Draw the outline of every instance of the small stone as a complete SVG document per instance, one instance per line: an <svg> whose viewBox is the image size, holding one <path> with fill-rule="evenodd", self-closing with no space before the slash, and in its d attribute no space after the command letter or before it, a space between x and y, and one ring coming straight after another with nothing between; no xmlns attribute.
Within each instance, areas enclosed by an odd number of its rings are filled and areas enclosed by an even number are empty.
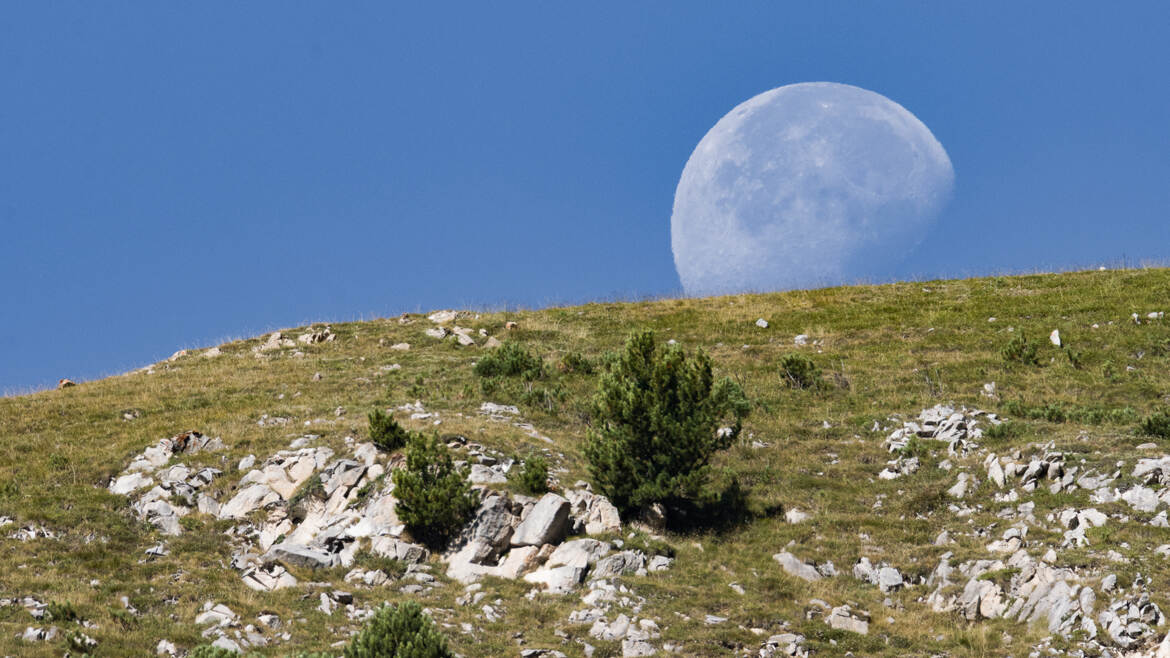
<svg viewBox="0 0 1170 658"><path fill-rule="evenodd" d="M783 551L772 556L780 564L784 571L790 575L800 578L806 581L813 582L821 580L822 576L818 571L815 566L802 561L787 551Z"/></svg>
<svg viewBox="0 0 1170 658"><path fill-rule="evenodd" d="M765 319L759 318L755 323L756 326L760 328L764 328L764 329L768 328L769 324Z"/></svg>
<svg viewBox="0 0 1170 658"><path fill-rule="evenodd" d="M1062 343L1060 333L1058 329L1054 329L1051 333L1049 337L1050 341L1053 345L1057 347L1061 347Z"/></svg>

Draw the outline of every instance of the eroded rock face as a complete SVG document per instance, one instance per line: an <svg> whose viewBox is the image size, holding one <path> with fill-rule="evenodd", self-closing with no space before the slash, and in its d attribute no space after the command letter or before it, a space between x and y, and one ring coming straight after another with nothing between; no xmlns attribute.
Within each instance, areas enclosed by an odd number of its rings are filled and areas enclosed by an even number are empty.
<svg viewBox="0 0 1170 658"><path fill-rule="evenodd" d="M584 489L572 489L567 492L566 496L570 503L570 514L573 521L583 524L586 533L590 535L613 533L620 533L622 529L621 519L618 509L604 496L598 495Z"/></svg>

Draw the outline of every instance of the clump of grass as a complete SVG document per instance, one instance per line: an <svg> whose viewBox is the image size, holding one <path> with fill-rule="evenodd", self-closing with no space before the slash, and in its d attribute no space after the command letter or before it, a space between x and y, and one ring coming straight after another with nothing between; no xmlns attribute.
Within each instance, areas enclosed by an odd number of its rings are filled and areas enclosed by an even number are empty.
<svg viewBox="0 0 1170 658"><path fill-rule="evenodd" d="M533 452L524 459L520 467L514 470L510 476L514 486L523 493L531 495L539 495L545 493L549 490L548 481L548 463L543 455Z"/></svg>
<svg viewBox="0 0 1170 658"><path fill-rule="evenodd" d="M354 560L354 565L369 571L379 570L387 574L390 579L398 579L407 573L408 564L398 559L378 555L369 551L361 551L356 554Z"/></svg>
<svg viewBox="0 0 1170 658"><path fill-rule="evenodd" d="M1140 433L1144 435L1165 439L1170 437L1170 414L1163 412L1156 412L1142 419L1138 429Z"/></svg>
<svg viewBox="0 0 1170 658"><path fill-rule="evenodd" d="M45 612L45 619L52 622L63 623L75 622L79 620L79 616L73 605L69 602L62 602L52 601L47 606Z"/></svg>
<svg viewBox="0 0 1170 658"><path fill-rule="evenodd" d="M781 379L791 388L803 390L820 389L823 384L821 371L809 358L798 354L788 354L781 360L780 369Z"/></svg>
<svg viewBox="0 0 1170 658"><path fill-rule="evenodd" d="M908 458L917 458L922 462L930 456L930 448L925 441L915 435L903 446L897 450L897 454L901 457Z"/></svg>
<svg viewBox="0 0 1170 658"><path fill-rule="evenodd" d="M1020 435L1020 427L1016 424L1010 421L1006 421L997 424L993 424L982 433L984 437L995 440L1004 440Z"/></svg>
<svg viewBox="0 0 1170 658"><path fill-rule="evenodd" d="M347 505L351 508L358 508L367 502L373 495L376 491L382 487L386 477L384 474L373 480L368 481L358 489L353 500Z"/></svg>
<svg viewBox="0 0 1170 658"><path fill-rule="evenodd" d="M580 352L571 352L563 356L557 368L565 373L572 373L590 375L595 372L595 366L592 361L583 356Z"/></svg>
<svg viewBox="0 0 1170 658"><path fill-rule="evenodd" d="M999 405L1002 410L1013 416L1056 423L1070 422L1094 425L1110 423L1121 425L1133 423L1137 417L1136 411L1130 407L1110 408L1097 408L1068 405L1061 402L1051 402L1040 405L1028 405L1018 400L1006 400Z"/></svg>
<svg viewBox="0 0 1170 658"><path fill-rule="evenodd" d="M1028 340L1025 333L1021 332L1015 335L1001 351L1004 361L1020 363L1027 365L1039 365L1038 350L1038 346L1035 342Z"/></svg>
<svg viewBox="0 0 1170 658"><path fill-rule="evenodd" d="M498 377L518 377L530 381L541 378L543 374L543 361L523 347L516 343L508 342L495 350L479 359L474 368L475 374L483 378Z"/></svg>
<svg viewBox="0 0 1170 658"><path fill-rule="evenodd" d="M977 577L977 580L988 581L994 583L1002 588L1007 589L1010 585L1011 578L1020 572L1020 568L1005 568L1003 569L988 571Z"/></svg>
<svg viewBox="0 0 1170 658"><path fill-rule="evenodd" d="M324 485L319 473L314 473L311 477L306 480L293 494L288 500L287 507L292 517L296 520L303 520L304 516L304 511L303 507L310 499L323 499L325 494Z"/></svg>
<svg viewBox="0 0 1170 658"><path fill-rule="evenodd" d="M370 438L376 447L383 452L392 452L405 446L410 437L410 432L405 429L391 416L384 413L379 409L375 409L368 416Z"/></svg>
<svg viewBox="0 0 1170 658"><path fill-rule="evenodd" d="M519 397L520 404L540 409L549 414L554 414L568 396L567 392L561 385L543 386L534 386L529 383Z"/></svg>

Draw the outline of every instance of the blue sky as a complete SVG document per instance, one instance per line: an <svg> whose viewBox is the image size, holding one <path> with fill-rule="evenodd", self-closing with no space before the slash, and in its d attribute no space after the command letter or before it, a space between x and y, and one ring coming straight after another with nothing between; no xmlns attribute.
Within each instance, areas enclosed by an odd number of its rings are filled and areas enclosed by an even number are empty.
<svg viewBox="0 0 1170 658"><path fill-rule="evenodd" d="M605 298L679 294L681 289L670 252L669 222L674 190L686 159L703 134L733 106L766 89L802 81L835 81L871 89L903 105L930 127L955 164L955 193L936 224L899 270L902 277L955 276L1167 260L1170 250L1170 2L814 3L419 3L416 9L381 3L255 3L230 5L145 3L5 3L0 16L0 393L117 373L189 348L317 320L345 320L445 307L535 306Z"/></svg>

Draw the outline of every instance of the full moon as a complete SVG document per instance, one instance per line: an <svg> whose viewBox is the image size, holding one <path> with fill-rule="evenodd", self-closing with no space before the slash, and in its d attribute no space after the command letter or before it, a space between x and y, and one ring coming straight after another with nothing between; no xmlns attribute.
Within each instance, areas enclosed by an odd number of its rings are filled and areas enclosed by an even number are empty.
<svg viewBox="0 0 1170 658"><path fill-rule="evenodd" d="M818 82L788 85L764 92L735 107L708 131L687 161L676 191L671 222L672 250L682 284L688 296L815 287L886 275L918 244L950 195L955 175L948 155L929 129L904 107L877 93L845 84Z"/></svg>

